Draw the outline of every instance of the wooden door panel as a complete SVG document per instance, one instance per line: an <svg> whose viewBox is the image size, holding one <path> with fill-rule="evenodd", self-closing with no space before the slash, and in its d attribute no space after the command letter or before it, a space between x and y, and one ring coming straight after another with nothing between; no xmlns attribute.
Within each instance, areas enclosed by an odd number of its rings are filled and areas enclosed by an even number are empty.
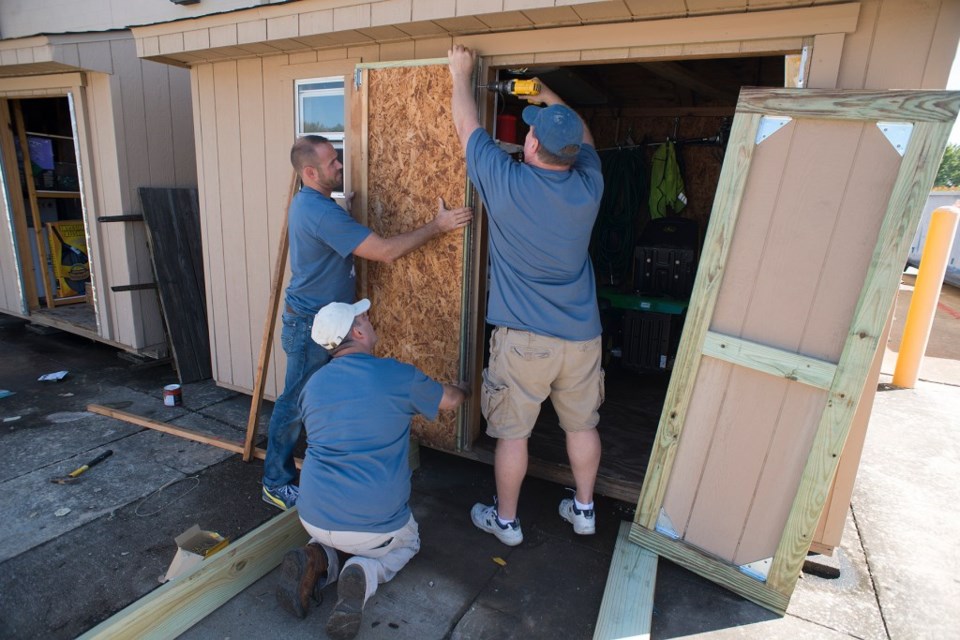
<svg viewBox="0 0 960 640"><path fill-rule="evenodd" d="M411 230L431 220L437 214L437 197L443 197L449 208L464 205L467 178L465 164L450 112L451 79L446 64L401 64L363 66L363 80L366 157L364 183L361 187L366 224L376 233L388 237ZM376 354L414 364L426 374L442 382L455 382L462 376L462 333L469 307L465 305L465 267L469 261L469 238L463 230L435 238L422 248L390 264L365 261L361 272L361 293L372 301L371 318L379 337ZM459 414L446 412L436 422L417 418L413 426L414 436L431 447L454 450Z"/></svg>
<svg viewBox="0 0 960 640"><path fill-rule="evenodd" d="M959 94L947 92L864 92L746 89L741 93L684 331L630 538L780 613L785 610L816 527L849 428L888 314L912 235L960 102Z"/></svg>

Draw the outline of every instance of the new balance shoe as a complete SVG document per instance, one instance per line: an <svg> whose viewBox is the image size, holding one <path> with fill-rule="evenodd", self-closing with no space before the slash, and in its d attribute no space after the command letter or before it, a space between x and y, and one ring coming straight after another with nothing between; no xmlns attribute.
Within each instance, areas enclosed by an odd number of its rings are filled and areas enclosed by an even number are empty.
<svg viewBox="0 0 960 640"><path fill-rule="evenodd" d="M290 484L272 488L270 488L264 485L262 491L262 497L264 501L282 510L287 510L295 505L299 495L299 488L295 485Z"/></svg>
<svg viewBox="0 0 960 640"><path fill-rule="evenodd" d="M276 591L276 597L279 605L294 616L301 619L307 615L312 600L318 604L322 603L322 594L317 587L321 583L320 578L325 575L328 569L328 561L325 549L318 543L312 542L306 546L287 552L283 558L280 577Z"/></svg>
<svg viewBox="0 0 960 640"><path fill-rule="evenodd" d="M568 498L561 501L559 505L559 515L565 520L572 524L575 533L581 535L591 535L595 533L595 513L593 509L581 510L577 509L573 499Z"/></svg>
<svg viewBox="0 0 960 640"><path fill-rule="evenodd" d="M506 525L501 525L498 519L496 505L485 505L477 502L471 510L471 518L474 525L481 530L493 534L503 543L509 546L515 546L521 544L523 539L519 518Z"/></svg>
<svg viewBox="0 0 960 640"><path fill-rule="evenodd" d="M359 631L362 619L362 612L365 601L366 591L366 578L363 568L356 564L350 564L340 573L337 592L338 600L326 624L326 632L329 638L336 640L353 640Z"/></svg>

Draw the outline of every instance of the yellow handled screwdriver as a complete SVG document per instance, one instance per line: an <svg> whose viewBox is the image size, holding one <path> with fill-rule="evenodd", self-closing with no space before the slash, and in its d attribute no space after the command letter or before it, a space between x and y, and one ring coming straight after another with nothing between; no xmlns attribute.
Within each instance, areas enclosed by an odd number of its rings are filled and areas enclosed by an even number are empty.
<svg viewBox="0 0 960 640"><path fill-rule="evenodd" d="M113 450L106 450L93 459L63 477L52 478L51 482L59 484L65 484L73 482L77 480L79 476L85 472L90 468L98 464L113 454Z"/></svg>

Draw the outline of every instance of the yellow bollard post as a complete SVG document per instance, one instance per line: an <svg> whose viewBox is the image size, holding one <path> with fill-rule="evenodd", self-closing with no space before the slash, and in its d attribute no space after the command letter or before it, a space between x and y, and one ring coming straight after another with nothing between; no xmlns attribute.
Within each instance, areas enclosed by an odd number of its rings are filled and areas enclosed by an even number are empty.
<svg viewBox="0 0 960 640"><path fill-rule="evenodd" d="M949 256L960 219L960 209L956 206L940 207L933 211L921 258L912 298L908 311L893 378L893 385L902 388L914 388L918 378L921 361L927 346Z"/></svg>

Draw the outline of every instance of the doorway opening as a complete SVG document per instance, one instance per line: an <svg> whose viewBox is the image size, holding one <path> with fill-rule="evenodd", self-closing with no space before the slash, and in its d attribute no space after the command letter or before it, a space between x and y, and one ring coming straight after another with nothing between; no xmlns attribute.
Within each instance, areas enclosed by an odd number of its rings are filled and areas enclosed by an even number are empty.
<svg viewBox="0 0 960 640"><path fill-rule="evenodd" d="M596 491L632 503L638 498L657 429L717 187L739 91L742 86L798 87L799 56L778 54L748 57L496 69L489 74L492 81L538 77L583 116L592 132L602 164L606 189L591 240L590 253L596 277L602 327L606 392L598 427L603 446ZM529 442L529 474L559 482L571 482L563 434L551 405L546 401ZM520 159L527 128L520 115L527 102L511 95L496 95L491 125L500 146ZM495 445L482 424L472 450L475 457L491 461ZM486 363L491 327L487 325L481 352Z"/></svg>
<svg viewBox="0 0 960 640"><path fill-rule="evenodd" d="M96 335L97 327L92 285L87 233L81 196L80 171L70 97L55 97L12 99L5 101L12 125L11 135L3 137L5 159L16 158L16 166L7 168L7 187L19 259L22 287L30 316L43 324L65 325Z"/></svg>

